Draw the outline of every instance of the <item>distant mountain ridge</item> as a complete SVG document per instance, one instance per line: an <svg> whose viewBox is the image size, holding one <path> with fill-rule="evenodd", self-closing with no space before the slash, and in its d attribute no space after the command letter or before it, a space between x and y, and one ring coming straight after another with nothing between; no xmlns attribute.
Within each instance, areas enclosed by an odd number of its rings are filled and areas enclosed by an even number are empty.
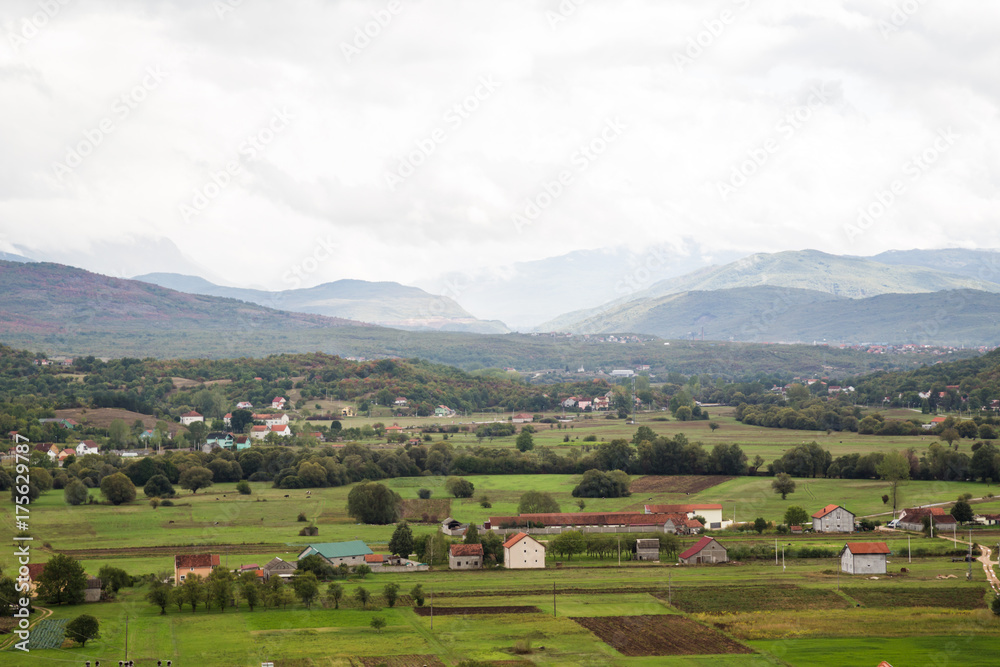
<svg viewBox="0 0 1000 667"><path fill-rule="evenodd" d="M345 279L308 288L293 289L273 292L261 290L220 286L199 277L168 273L153 273L137 276L133 279L184 292L235 299L276 309L350 319L389 327L413 330L463 331L477 333L506 333L510 330L500 321L478 320L449 297L433 295L419 288L402 285L394 282L374 282Z"/></svg>
<svg viewBox="0 0 1000 667"><path fill-rule="evenodd" d="M139 281L114 278L67 266L47 262L23 263L0 261L0 333L29 333L74 334L120 332L140 333L152 330L238 331L246 329L293 330L299 328L327 328L349 326L368 326L361 322L301 313L289 313L231 299L185 293Z"/></svg>
<svg viewBox="0 0 1000 667"><path fill-rule="evenodd" d="M887 264L872 258L838 256L811 250L754 255L720 267L710 267L657 283L643 291L593 309L566 313L542 325L539 330L584 333L635 332L672 338L704 335L713 340L768 340L793 341L834 340L843 342L910 341L928 312L953 313L956 318L934 326L933 342L953 342L957 344L990 344L1000 311L1000 299L990 295L1000 292L1000 283L980 277L994 275L987 269L995 258L988 251L954 251L940 257L967 274L951 273L934 268L935 251L908 251L886 254ZM939 295L949 292L963 296L956 301ZM914 267L905 261L921 262ZM756 319L767 324L754 325Z"/></svg>
<svg viewBox="0 0 1000 667"><path fill-rule="evenodd" d="M722 290L688 292L632 302L578 322L573 333L628 333L648 334L670 339L702 338L722 341L805 343L819 342L836 343L952 344L969 346L1000 345L1000 294L971 290L953 290L921 294L887 294L861 299L850 299L812 290L764 286Z"/></svg>

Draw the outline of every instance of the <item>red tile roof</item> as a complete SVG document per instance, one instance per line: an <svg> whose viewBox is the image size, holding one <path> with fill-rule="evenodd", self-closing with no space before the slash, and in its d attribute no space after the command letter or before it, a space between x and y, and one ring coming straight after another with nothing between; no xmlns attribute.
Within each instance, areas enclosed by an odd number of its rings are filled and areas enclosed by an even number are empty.
<svg viewBox="0 0 1000 667"><path fill-rule="evenodd" d="M835 504L831 504L818 511L812 515L812 518L821 518L825 516L836 509L842 507Z"/></svg>
<svg viewBox="0 0 1000 667"><path fill-rule="evenodd" d="M456 544L450 546L450 552L452 556L483 556L483 548L481 544Z"/></svg>
<svg viewBox="0 0 1000 667"><path fill-rule="evenodd" d="M39 575L44 571L46 564L44 563L32 563L27 565L28 569L28 575L31 580L36 580Z"/></svg>
<svg viewBox="0 0 1000 667"><path fill-rule="evenodd" d="M681 553L679 557L683 559L686 559L694 555L699 552L711 543L715 541L713 537L702 537L702 538L690 548Z"/></svg>
<svg viewBox="0 0 1000 667"><path fill-rule="evenodd" d="M189 412L181 415L181 417L199 417L203 416L201 414L193 410Z"/></svg>
<svg viewBox="0 0 1000 667"><path fill-rule="evenodd" d="M529 535L523 532L518 532L513 536L503 543L503 548L511 548L521 540Z"/></svg>
<svg viewBox="0 0 1000 667"><path fill-rule="evenodd" d="M384 562L384 556L380 554L366 554L364 557L366 563L380 563Z"/></svg>
<svg viewBox="0 0 1000 667"><path fill-rule="evenodd" d="M890 551L886 543L880 542L854 542L846 544L847 549L853 554L889 554Z"/></svg>
<svg viewBox="0 0 1000 667"><path fill-rule="evenodd" d="M269 428L263 425L255 425L251 428L252 432L263 432L267 430Z"/></svg>
<svg viewBox="0 0 1000 667"><path fill-rule="evenodd" d="M498 526L509 524L525 524L529 522L546 525L664 525L669 519L676 524L691 525L685 514L678 513L648 514L636 512L618 512L596 513L579 512L575 513L550 513L522 514L518 516L490 517L491 525ZM694 522L700 527L700 522Z"/></svg>
<svg viewBox="0 0 1000 667"><path fill-rule="evenodd" d="M175 568L208 567L218 566L220 563L220 559L219 555L213 554L189 554L185 555L175 555Z"/></svg>

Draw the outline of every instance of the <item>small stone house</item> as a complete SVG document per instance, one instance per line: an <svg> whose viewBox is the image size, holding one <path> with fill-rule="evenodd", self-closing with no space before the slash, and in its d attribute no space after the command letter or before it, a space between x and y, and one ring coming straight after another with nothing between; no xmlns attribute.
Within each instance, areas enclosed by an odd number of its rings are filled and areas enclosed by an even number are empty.
<svg viewBox="0 0 1000 667"><path fill-rule="evenodd" d="M880 542L857 542L853 543L847 543L841 553L841 571L850 574L885 574L887 570L886 564L888 555L890 551L886 543Z"/></svg>
<svg viewBox="0 0 1000 667"><path fill-rule="evenodd" d="M504 555L504 567L508 569L545 569L545 562L546 550L545 546L524 532L518 532L503 543Z"/></svg>
<svg viewBox="0 0 1000 667"><path fill-rule="evenodd" d="M483 549L481 544L455 544L450 546L449 557L449 569L458 570L481 569L483 565Z"/></svg>
<svg viewBox="0 0 1000 667"><path fill-rule="evenodd" d="M712 537L702 537L697 543L679 555L679 562L682 564L697 564L720 563L728 562L728 556L727 549Z"/></svg>
<svg viewBox="0 0 1000 667"><path fill-rule="evenodd" d="M854 531L854 523L855 515L839 505L831 504L818 511L812 515L812 527L814 532L844 532L849 533Z"/></svg>
<svg viewBox="0 0 1000 667"><path fill-rule="evenodd" d="M637 539L635 547L635 560L644 561L659 561L659 551L660 543L658 538L652 538L650 539Z"/></svg>

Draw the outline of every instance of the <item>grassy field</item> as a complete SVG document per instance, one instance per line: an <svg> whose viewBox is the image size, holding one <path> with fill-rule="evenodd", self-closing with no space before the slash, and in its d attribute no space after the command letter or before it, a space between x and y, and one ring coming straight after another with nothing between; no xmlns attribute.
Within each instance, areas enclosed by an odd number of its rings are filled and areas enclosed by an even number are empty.
<svg viewBox="0 0 1000 667"><path fill-rule="evenodd" d="M546 665L822 665L875 664L883 658L897 666L931 664L942 651L950 664L993 665L1000 646L1000 623L985 608L989 595L980 563L973 563L973 581L964 580L968 565L944 554L955 546L945 540L895 534L859 534L850 540L884 540L890 545L889 575L873 579L838 574L836 558L792 558L804 546L839 550L846 536L718 534L722 544L756 546L787 551L784 566L771 559L716 566L693 567L576 557L570 560L551 558L546 570L396 573L344 580L347 599L338 611L317 605L308 610L296 602L286 609L179 612L172 606L164 617L143 599L145 589L126 589L115 602L54 608L53 621L66 621L85 611L99 617L102 637L83 648L72 646L2 654L0 665L79 664L88 659L114 664L125 657L125 621L128 617L129 657L146 665L165 658L186 665L195 656L199 665L257 665L269 659L284 667L363 664L456 665L464 659ZM229 568L278 556L291 561L305 542L361 539L383 554L393 527L358 525L345 512L349 487L285 491L257 482L250 496L238 496L232 484L219 484L197 494L183 493L172 507L151 508L148 504L66 506L59 491L45 494L30 509L36 563L61 550L76 555L92 575L105 563L139 574L171 571L173 554L199 549L220 554ZM641 486L659 490L617 499L587 499L587 510L639 509L646 502L720 502L742 522L760 515L777 522L787 506L798 503L811 512L833 501L861 514L884 511L881 482L841 480L798 480L798 490L784 502L770 490L770 478L659 479ZM551 492L566 511L577 509L571 494L579 476L537 475L533 476L472 476L475 497L439 505L464 522L515 512L520 494L531 489ZM659 639L624 645L623 650L690 650L670 644L695 622L700 640L754 652L722 655L626 655L612 647L620 638L596 634L575 619L595 618L594 627L607 632L621 617L634 617L627 627L643 627L645 617ZM380 594L386 583L398 583L403 593L419 582L438 607L534 606L538 613L437 616L433 619L413 613L408 595L390 610ZM951 501L962 491L980 495L986 486L967 483L910 482L903 489L904 504ZM434 500L446 497L443 477L423 477L386 480L404 499L416 502L419 488L432 489ZM361 609L351 596L360 585L375 593L374 609ZM317 538L298 537L300 511L321 530ZM990 544L1000 540L1000 530L978 529L977 540ZM10 503L0 505L2 526L14 525ZM388 622L381 634L368 627L374 615ZM11 548L0 555L5 572L15 564ZM517 642L530 642L531 653L514 654ZM417 535L437 530L437 525L415 524ZM477 499L485 493L494 506L483 510ZM908 545L926 555L907 558ZM703 488L688 496L683 488Z"/></svg>
<svg viewBox="0 0 1000 667"><path fill-rule="evenodd" d="M735 408L726 406L707 407L711 420L681 421L670 419L667 412L638 413L636 425L617 419L606 419L604 414L544 413L549 417L572 417L574 422L563 424L534 424L536 446L554 447L564 453L573 449L592 447L601 442L620 438L631 439L639 425L648 426L658 434L670 437L682 433L691 441L701 441L708 449L717 443L738 443L751 459L759 454L767 461L773 460L795 445L815 441L836 456L853 453L885 452L913 447L920 453L939 438L932 435L906 436L876 436L847 432L805 431L745 425L734 419ZM475 424L494 421L505 421L513 415L509 413L479 413L451 418L431 417L394 417L386 407L372 417L356 417L343 420L344 427L370 425L376 423L387 425L398 424L416 437L423 428L432 425L468 427L469 431L448 435L448 441L454 445L487 444L498 447L513 447L515 438L511 437L480 441L474 436ZM897 409L881 413L894 419L916 419L927 423L934 415L925 415L916 410ZM970 454L971 440L959 442L960 450ZM309 424L326 423L301 421L295 423L304 428ZM584 442L582 438L593 435L597 442ZM433 434L433 441L442 440L442 434ZM332 408L337 404L321 402L322 406ZM719 425L714 432L709 425L710 421Z"/></svg>

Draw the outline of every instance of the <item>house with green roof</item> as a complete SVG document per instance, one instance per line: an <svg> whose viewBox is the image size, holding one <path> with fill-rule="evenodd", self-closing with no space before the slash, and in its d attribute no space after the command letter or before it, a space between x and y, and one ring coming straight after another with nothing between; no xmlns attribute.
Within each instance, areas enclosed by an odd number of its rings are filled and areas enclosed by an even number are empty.
<svg viewBox="0 0 1000 667"><path fill-rule="evenodd" d="M365 564L365 555L373 555L372 550L360 540L345 542L310 544L299 554L297 560L301 560L309 555L316 554L323 558L333 566L337 566L343 563L351 566Z"/></svg>

